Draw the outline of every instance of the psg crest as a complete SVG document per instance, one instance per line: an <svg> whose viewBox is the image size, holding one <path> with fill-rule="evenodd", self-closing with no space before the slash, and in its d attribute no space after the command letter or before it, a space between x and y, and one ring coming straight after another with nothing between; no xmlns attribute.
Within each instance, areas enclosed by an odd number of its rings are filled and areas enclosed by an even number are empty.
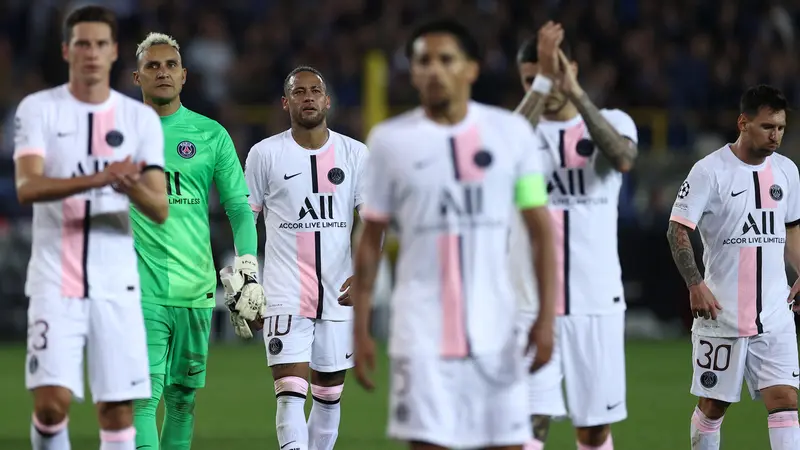
<svg viewBox="0 0 800 450"><path fill-rule="evenodd" d="M124 139L122 133L116 130L111 130L106 134L105 139L107 144L112 147L119 147L123 143Z"/></svg>
<svg viewBox="0 0 800 450"><path fill-rule="evenodd" d="M713 388L717 383L718 379L715 373L710 371L706 371L701 375L700 380L701 384L704 388L709 389Z"/></svg>
<svg viewBox="0 0 800 450"><path fill-rule="evenodd" d="M491 165L493 159L492 154L485 150L480 150L473 156L473 161L477 166L481 168L485 168Z"/></svg>
<svg viewBox="0 0 800 450"><path fill-rule="evenodd" d="M192 158L196 153L196 146L192 142L188 141L183 141L178 144L177 149L178 154L183 158L188 159Z"/></svg>
<svg viewBox="0 0 800 450"><path fill-rule="evenodd" d="M268 350L271 355L275 355L280 354L283 348L283 344L282 341L278 338L273 338L269 341L268 346Z"/></svg>
<svg viewBox="0 0 800 450"><path fill-rule="evenodd" d="M345 177L344 171L337 167L330 169L327 175L329 181L335 185L340 185L344 181Z"/></svg>
<svg viewBox="0 0 800 450"><path fill-rule="evenodd" d="M779 185L775 184L773 184L770 188L769 193L771 198L776 201L780 201L782 199L783 195L782 189Z"/></svg>

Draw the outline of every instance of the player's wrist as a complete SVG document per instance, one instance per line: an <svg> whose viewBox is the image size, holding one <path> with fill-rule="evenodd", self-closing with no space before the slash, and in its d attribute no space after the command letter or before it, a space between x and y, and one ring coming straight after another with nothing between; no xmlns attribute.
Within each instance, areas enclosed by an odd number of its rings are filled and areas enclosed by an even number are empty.
<svg viewBox="0 0 800 450"><path fill-rule="evenodd" d="M534 79L531 85L531 90L548 96L551 92L554 84L552 76L544 73L540 72Z"/></svg>

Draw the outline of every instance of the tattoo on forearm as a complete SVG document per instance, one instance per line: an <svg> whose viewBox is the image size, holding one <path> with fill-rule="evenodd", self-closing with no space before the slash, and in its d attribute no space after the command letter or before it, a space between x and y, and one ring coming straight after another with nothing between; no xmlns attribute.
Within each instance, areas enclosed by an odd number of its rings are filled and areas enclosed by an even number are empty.
<svg viewBox="0 0 800 450"><path fill-rule="evenodd" d="M603 154L613 163L616 168L630 168L633 164L638 152L636 146L617 132L600 112L600 111L593 103L585 91L580 97L574 100L574 102L584 121L589 131L591 138Z"/></svg>
<svg viewBox="0 0 800 450"><path fill-rule="evenodd" d="M701 283L703 280L697 266L692 246L688 232L688 228L675 222L670 221L667 234L668 241L670 246L673 258L677 267L687 286L692 286Z"/></svg>
<svg viewBox="0 0 800 450"><path fill-rule="evenodd" d="M551 417L547 416L539 415L532 415L531 418L531 422L533 433L534 438L542 443L546 442L550 427Z"/></svg>
<svg viewBox="0 0 800 450"><path fill-rule="evenodd" d="M531 124L535 127L538 123L544 110L546 95L532 90L529 90L521 102L517 107L515 111L528 119Z"/></svg>
<svg viewBox="0 0 800 450"><path fill-rule="evenodd" d="M376 278L379 263L380 251L375 251L371 247L368 251L360 251L356 257L355 276L353 280L353 287L356 293L363 295L368 294L373 292L374 284ZM366 243L361 245L367 245Z"/></svg>

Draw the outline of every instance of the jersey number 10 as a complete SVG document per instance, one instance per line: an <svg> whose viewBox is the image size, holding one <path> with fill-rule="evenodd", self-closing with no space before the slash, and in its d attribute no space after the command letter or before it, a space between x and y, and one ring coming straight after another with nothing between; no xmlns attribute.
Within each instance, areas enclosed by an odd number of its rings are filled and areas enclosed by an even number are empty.
<svg viewBox="0 0 800 450"><path fill-rule="evenodd" d="M166 181L166 185L167 195L173 195L173 186L174 188L174 195L181 196L180 179L180 172L165 172Z"/></svg>

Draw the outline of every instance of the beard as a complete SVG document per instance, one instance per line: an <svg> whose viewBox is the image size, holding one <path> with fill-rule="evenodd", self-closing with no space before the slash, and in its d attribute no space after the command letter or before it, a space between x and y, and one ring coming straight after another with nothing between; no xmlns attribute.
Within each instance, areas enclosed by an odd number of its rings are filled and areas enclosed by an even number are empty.
<svg viewBox="0 0 800 450"><path fill-rule="evenodd" d="M306 129L311 129L315 128L319 126L324 122L326 118L326 114L320 111L318 111L314 114L310 116L304 116L301 109L293 118L295 123Z"/></svg>

